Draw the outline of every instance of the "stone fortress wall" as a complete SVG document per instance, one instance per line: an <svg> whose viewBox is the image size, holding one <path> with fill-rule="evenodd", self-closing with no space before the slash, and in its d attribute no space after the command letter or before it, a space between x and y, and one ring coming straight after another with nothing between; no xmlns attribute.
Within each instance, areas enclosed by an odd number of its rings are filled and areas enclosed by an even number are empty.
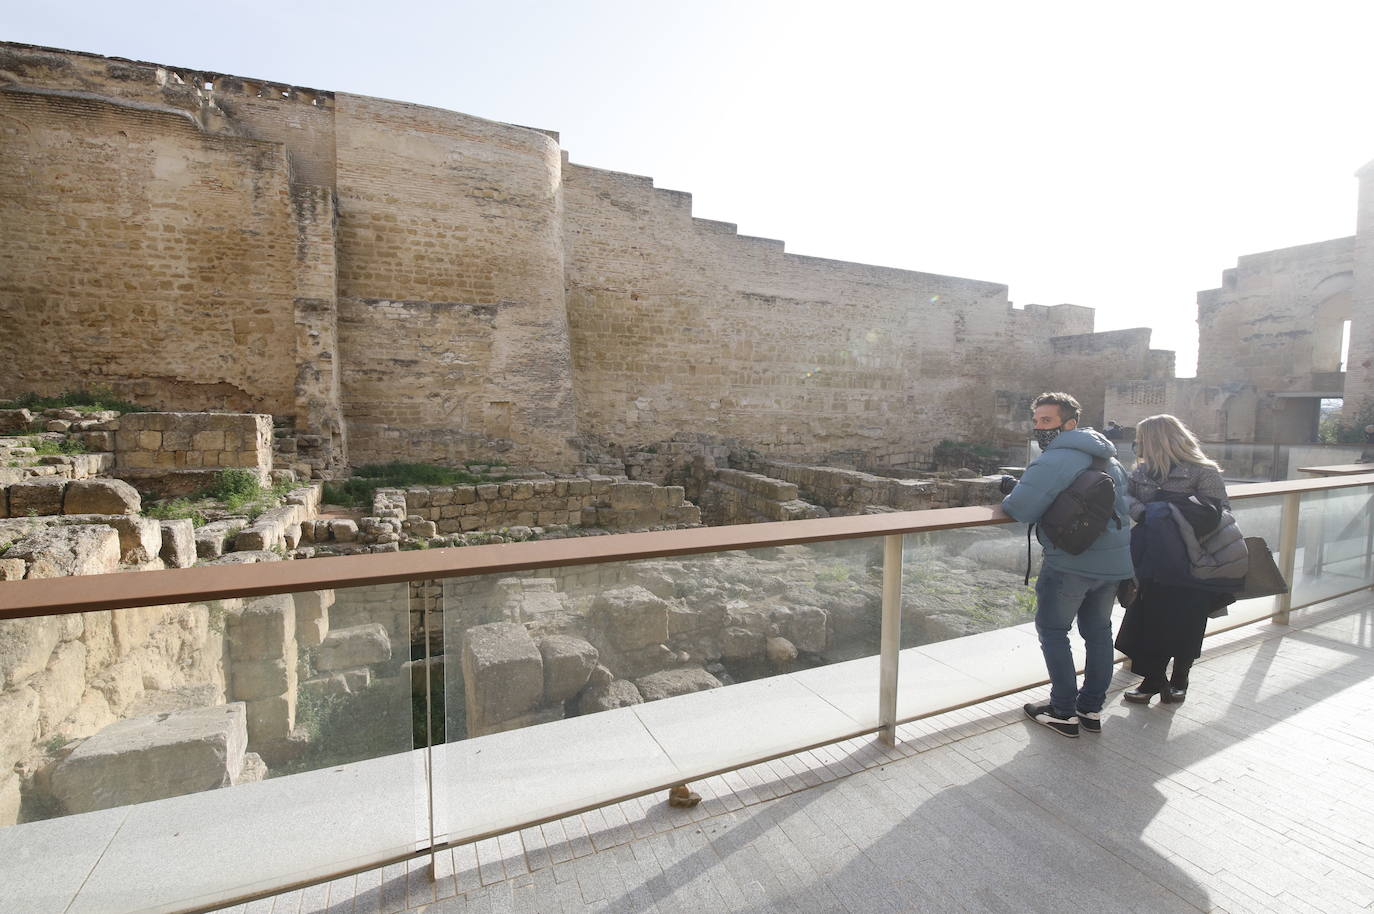
<svg viewBox="0 0 1374 914"><path fill-rule="evenodd" d="M1198 292L1199 356L1195 379L1153 378L1147 381L1120 377L1107 381L1104 413L1127 425L1153 413L1170 412L1183 417L1206 442L1314 442L1323 399L1344 399L1343 418L1350 425L1364 424L1374 417L1374 166L1373 162L1358 170L1359 192L1355 235L1241 256L1234 267L1223 270L1220 287ZM1349 322L1349 346L1346 363L1342 364L1343 326Z"/></svg>
<svg viewBox="0 0 1374 914"><path fill-rule="evenodd" d="M1001 284L786 254L782 242L738 235L732 225L693 217L689 194L655 188L651 179L572 164L554 134L421 106L73 52L0 44L0 246L5 278L0 283L1 357L10 368L0 396L105 383L122 396L167 408L239 410L294 418L299 466L325 477L343 466L393 458L446 462L500 454L513 463L570 469L587 439L632 447L686 431L745 438L764 453L791 459L895 462L942 439L1013 437L1024 428L1025 395L1046 388L1084 389L1100 382L1100 353L1121 357L1133 377L1167 377L1167 358L1148 350L1147 330L1094 335L1092 309L1068 305L1013 309Z"/></svg>

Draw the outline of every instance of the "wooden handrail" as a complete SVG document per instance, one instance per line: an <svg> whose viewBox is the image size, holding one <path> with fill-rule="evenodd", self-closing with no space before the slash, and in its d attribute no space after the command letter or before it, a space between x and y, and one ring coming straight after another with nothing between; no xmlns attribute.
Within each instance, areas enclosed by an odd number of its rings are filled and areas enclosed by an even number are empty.
<svg viewBox="0 0 1374 914"><path fill-rule="evenodd" d="M244 565L218 565L135 573L117 573L0 583L0 620L306 591L513 572L525 570L763 548L1014 523L998 506L967 507L561 539L556 540L360 555ZM1228 488L1231 499L1239 499L1374 485L1374 472L1365 475L1238 485Z"/></svg>

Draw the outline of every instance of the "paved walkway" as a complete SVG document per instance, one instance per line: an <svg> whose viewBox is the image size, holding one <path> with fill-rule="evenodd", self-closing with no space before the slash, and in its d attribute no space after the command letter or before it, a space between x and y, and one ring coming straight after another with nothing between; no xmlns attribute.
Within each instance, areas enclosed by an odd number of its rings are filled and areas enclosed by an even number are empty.
<svg viewBox="0 0 1374 914"><path fill-rule="evenodd" d="M391 867L230 909L235 914L325 914L422 910L428 912L835 912L932 911L1346 912L1374 910L1374 654L1374 609L1366 592L1296 614L1291 628L1261 624L1209 639L1183 706L1126 706L1117 693L1137 678L1118 673L1100 734L1068 740L1024 720L1019 704L1040 689L902 727L898 748L885 751L872 740L851 741L698 783L704 802L692 811L670 810L656 798L625 803L440 854L437 881L419 864Z"/></svg>

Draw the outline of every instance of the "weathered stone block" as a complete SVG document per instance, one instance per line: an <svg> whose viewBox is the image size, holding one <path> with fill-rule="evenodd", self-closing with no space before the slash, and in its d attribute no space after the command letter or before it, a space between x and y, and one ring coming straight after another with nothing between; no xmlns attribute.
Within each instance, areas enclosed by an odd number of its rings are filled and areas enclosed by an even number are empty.
<svg viewBox="0 0 1374 914"><path fill-rule="evenodd" d="M829 616L825 610L814 606L799 605L793 607L788 627L789 640L800 650L812 653L822 653L827 649L829 640Z"/></svg>
<svg viewBox="0 0 1374 914"><path fill-rule="evenodd" d="M668 603L642 587L634 585L629 587L603 592L593 601L592 612L594 623L611 644L620 650L633 650L662 643L668 639Z"/></svg>
<svg viewBox="0 0 1374 914"><path fill-rule="evenodd" d="M62 517L60 522L65 525L105 525L113 528L118 532L122 564L142 565L158 558L162 547L161 522L156 519L136 514L128 515L121 514L113 515L69 514Z"/></svg>
<svg viewBox="0 0 1374 914"><path fill-rule="evenodd" d="M159 521L161 544L159 555L167 566L173 568L184 568L194 565L197 555L195 536L195 529L191 520L187 518Z"/></svg>
<svg viewBox="0 0 1374 914"><path fill-rule="evenodd" d="M120 561L120 536L112 527L100 525L82 525L71 527L53 527L37 531L14 544L5 552L6 558L24 560L27 566L26 577L31 579L107 573L117 571Z"/></svg>
<svg viewBox="0 0 1374 914"><path fill-rule="evenodd" d="M141 496L133 486L121 479L80 479L67 484L63 497L62 512L66 514L93 514L102 515L135 514L141 512Z"/></svg>
<svg viewBox="0 0 1374 914"><path fill-rule="evenodd" d="M765 646L765 637L763 633L749 630L741 627L732 626L725 629L720 636L720 643L722 656L728 659L737 659L763 655Z"/></svg>
<svg viewBox="0 0 1374 914"><path fill-rule="evenodd" d="M780 637L768 637L765 644L765 653L770 663L776 668L787 669L798 656L797 648L788 639Z"/></svg>
<svg viewBox="0 0 1374 914"><path fill-rule="evenodd" d="M248 523L247 518L231 518L205 524L194 532L197 556L206 559L216 558L223 555L226 544L240 530Z"/></svg>
<svg viewBox="0 0 1374 914"><path fill-rule="evenodd" d="M329 521L330 536L337 542L353 542L357 540L358 528L355 521L347 519Z"/></svg>
<svg viewBox="0 0 1374 914"><path fill-rule="evenodd" d="M541 702L544 691L543 661L539 649L522 624L511 623L491 623L470 628L464 633L463 656L463 674L466 691L467 726L469 736L484 735L500 724L534 710Z"/></svg>
<svg viewBox="0 0 1374 914"><path fill-rule="evenodd" d="M260 782L268 776L269 771L267 765L260 755L254 752L245 752L243 764L238 774L233 780L234 785Z"/></svg>
<svg viewBox="0 0 1374 914"><path fill-rule="evenodd" d="M225 446L225 437L223 429L207 429L191 434L191 447L199 451L216 451L223 450Z"/></svg>
<svg viewBox="0 0 1374 914"><path fill-rule="evenodd" d="M316 668L323 672L349 669L389 660L391 656L391 643L384 624L374 622L345 628L340 628L330 631L318 648L315 662Z"/></svg>
<svg viewBox="0 0 1374 914"><path fill-rule="evenodd" d="M310 695L317 698L322 698L350 694L350 689L347 681L342 673L331 673L300 682L300 690L302 694Z"/></svg>
<svg viewBox="0 0 1374 914"><path fill-rule="evenodd" d="M573 701L571 708L574 714L581 715L630 706L644 702L643 698L634 683L627 680L614 680L609 683L591 683L580 692Z"/></svg>
<svg viewBox="0 0 1374 914"><path fill-rule="evenodd" d="M700 666L660 671L634 680L636 686L645 701L654 701L722 686L721 681Z"/></svg>
<svg viewBox="0 0 1374 914"><path fill-rule="evenodd" d="M247 742L244 704L234 704L158 714L117 722L84 741L51 772L52 793L69 813L85 812L172 797L230 785L242 768Z"/></svg>
<svg viewBox="0 0 1374 914"><path fill-rule="evenodd" d="M95 688L87 688L78 705L56 728L56 732L69 739L82 739L98 732L113 723L117 719L102 692Z"/></svg>
<svg viewBox="0 0 1374 914"><path fill-rule="evenodd" d="M45 670L54 652L61 640L62 628L60 619L57 615L7 620L0 620L0 691L12 687Z"/></svg>
<svg viewBox="0 0 1374 914"><path fill-rule="evenodd" d="M0 582L23 579L27 566L23 560L16 558L0 558Z"/></svg>
<svg viewBox="0 0 1374 914"><path fill-rule="evenodd" d="M297 686L297 676L295 658L289 660L251 660L234 662L230 671L230 695L234 700L253 701L280 696L295 691Z"/></svg>
<svg viewBox="0 0 1374 914"><path fill-rule="evenodd" d="M247 702L247 722L248 744L260 752L272 745L289 739L294 728L297 703L296 691L291 691L282 696Z"/></svg>
<svg viewBox="0 0 1374 914"><path fill-rule="evenodd" d="M335 603L335 592L331 590L297 592L292 595L295 604L297 641L303 647L313 647L322 643L328 633L329 625L328 609Z"/></svg>
<svg viewBox="0 0 1374 914"><path fill-rule="evenodd" d="M546 703L562 702L572 697L585 686L592 671L598 664L599 655L595 647L583 639L567 635L553 635L540 640L538 646L543 662L544 684L544 699ZM526 602L532 597L547 597L553 594L526 594Z"/></svg>
<svg viewBox="0 0 1374 914"><path fill-rule="evenodd" d="M115 436L113 432L100 430L89 430L78 433L75 437L82 441L88 451L101 452L113 452Z"/></svg>
<svg viewBox="0 0 1374 914"><path fill-rule="evenodd" d="M659 488L648 482L625 482L612 485L609 491L609 502L611 507L618 510L641 510L653 507L654 494Z"/></svg>
<svg viewBox="0 0 1374 914"><path fill-rule="evenodd" d="M86 647L79 641L69 641L59 645L45 671L34 679L33 686L38 695L40 706L40 739L45 739L55 734L59 725L79 704L86 687L85 679Z"/></svg>
<svg viewBox="0 0 1374 914"><path fill-rule="evenodd" d="M0 692L0 721L5 722L0 728L0 775L10 772L16 763L25 757L39 737L40 704L37 692L33 688L23 687Z"/></svg>
<svg viewBox="0 0 1374 914"><path fill-rule="evenodd" d="M43 516L58 515L62 513L63 492L69 483L67 479L55 478L38 478L19 481L9 486L9 513L15 517L23 517L31 514Z"/></svg>
<svg viewBox="0 0 1374 914"><path fill-rule="evenodd" d="M7 772L0 772L0 829L18 823L21 801L20 780L18 776Z"/></svg>
<svg viewBox="0 0 1374 914"><path fill-rule="evenodd" d="M33 414L27 409L21 408L19 409L0 409L0 434L12 432L22 432L27 430L33 421Z"/></svg>
<svg viewBox="0 0 1374 914"><path fill-rule="evenodd" d="M272 660L286 657L295 644L295 607L290 595L271 595L247 600L240 611L228 616L226 639L229 654L236 660L261 659Z"/></svg>
<svg viewBox="0 0 1374 914"><path fill-rule="evenodd" d="M111 711L116 714L122 713L143 695L144 691L142 671L137 661L131 658L126 657L103 670L90 684L103 695Z"/></svg>

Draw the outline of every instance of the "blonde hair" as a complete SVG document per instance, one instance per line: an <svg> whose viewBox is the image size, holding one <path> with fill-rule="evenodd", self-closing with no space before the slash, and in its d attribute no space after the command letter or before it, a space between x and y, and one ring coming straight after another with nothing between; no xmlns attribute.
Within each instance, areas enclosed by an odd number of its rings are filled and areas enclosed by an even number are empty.
<svg viewBox="0 0 1374 914"><path fill-rule="evenodd" d="M1145 473L1158 480L1165 479L1173 465L1187 463L1220 470L1219 465L1204 454L1197 438L1180 420L1168 413L1143 418L1136 426L1135 446L1138 458L1144 463Z"/></svg>

